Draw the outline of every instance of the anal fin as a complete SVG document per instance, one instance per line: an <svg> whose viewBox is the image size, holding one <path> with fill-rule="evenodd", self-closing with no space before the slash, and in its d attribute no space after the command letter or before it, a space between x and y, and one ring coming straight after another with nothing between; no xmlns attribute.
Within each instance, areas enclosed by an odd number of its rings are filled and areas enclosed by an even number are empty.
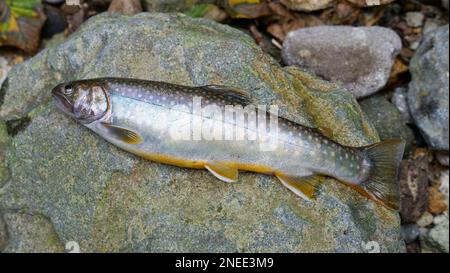
<svg viewBox="0 0 450 273"><path fill-rule="evenodd" d="M238 170L221 163L215 162L207 162L204 167L216 177L222 181L230 183L235 182L238 180Z"/></svg>
<svg viewBox="0 0 450 273"><path fill-rule="evenodd" d="M281 182L285 186L292 191L297 195L308 201L315 200L317 190L319 186L322 182L323 177L319 175L314 175L312 174L307 176L299 177L287 175L280 172L276 172L275 175Z"/></svg>

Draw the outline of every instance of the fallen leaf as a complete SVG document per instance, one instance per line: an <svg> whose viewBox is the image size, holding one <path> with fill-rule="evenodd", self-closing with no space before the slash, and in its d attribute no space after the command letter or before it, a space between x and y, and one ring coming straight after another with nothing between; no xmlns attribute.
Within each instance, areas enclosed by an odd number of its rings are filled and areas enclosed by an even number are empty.
<svg viewBox="0 0 450 273"><path fill-rule="evenodd" d="M46 19L46 17L42 9L41 1L37 0L8 0L0 2L0 46L9 46L16 47L28 53L33 54L37 52L39 44L41 30Z"/></svg>
<svg viewBox="0 0 450 273"><path fill-rule="evenodd" d="M225 3L225 8L232 18L242 18L251 19L270 15L270 11L267 4L265 0L226 0Z"/></svg>

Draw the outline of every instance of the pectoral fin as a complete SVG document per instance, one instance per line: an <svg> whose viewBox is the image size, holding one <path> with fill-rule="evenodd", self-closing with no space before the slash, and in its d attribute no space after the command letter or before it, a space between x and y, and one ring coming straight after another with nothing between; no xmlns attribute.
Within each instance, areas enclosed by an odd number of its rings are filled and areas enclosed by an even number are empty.
<svg viewBox="0 0 450 273"><path fill-rule="evenodd" d="M318 175L312 175L301 177L295 177L287 175L282 173L276 172L275 175L281 182L285 186L292 191L297 195L308 201L314 200L318 189L318 187L321 183L323 178Z"/></svg>
<svg viewBox="0 0 450 273"><path fill-rule="evenodd" d="M238 178L238 170L234 168L232 168L224 164L215 162L209 162L205 164L205 168L209 171L216 177L221 180L229 183L236 182Z"/></svg>
<svg viewBox="0 0 450 273"><path fill-rule="evenodd" d="M101 124L106 131L114 138L127 143L130 144L139 144L143 142L143 138L140 135L140 134L132 130L118 126L109 124L110 123L101 123Z"/></svg>

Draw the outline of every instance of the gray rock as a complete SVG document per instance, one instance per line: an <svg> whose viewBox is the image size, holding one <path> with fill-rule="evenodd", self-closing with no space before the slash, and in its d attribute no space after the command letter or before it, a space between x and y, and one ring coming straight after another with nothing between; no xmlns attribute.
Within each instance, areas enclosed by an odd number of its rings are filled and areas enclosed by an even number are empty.
<svg viewBox="0 0 450 273"><path fill-rule="evenodd" d="M440 223L436 225L427 232L421 235L420 240L423 253L424 252L438 253L440 252L449 253L449 219L447 215Z"/></svg>
<svg viewBox="0 0 450 273"><path fill-rule="evenodd" d="M361 108L371 122L376 128L381 140L401 139L406 142L405 150L405 154L409 153L414 141L414 134L411 128L405 124L404 119L398 109L383 96L373 96L368 98L367 98L360 101Z"/></svg>
<svg viewBox="0 0 450 273"><path fill-rule="evenodd" d="M11 173L10 181L0 190L0 209L42 215L54 228L55 233L49 232L36 238L17 231L12 242L24 242L20 251L33 251L40 241L58 235L57 245L76 242L82 252L126 251L165 252L313 252L359 252L364 250L362 242L377 241L383 252L401 252L405 250L400 234L399 214L368 200L351 189L331 179L327 179L314 203L306 203L292 194L271 176L243 172L237 184L221 183L206 171L186 169L150 162L118 149L57 110L50 99L50 88L60 82L75 79L106 76L129 77L191 85L222 84L249 90L260 104L278 104L282 114L302 124L315 127L326 125L331 128L335 140L348 145L359 146L378 141L378 137L351 94L294 67L282 68L256 45L252 38L233 28L202 19L195 19L180 15L141 13L132 17L103 14L91 18L67 40L14 67L9 74L8 84L3 88L4 102L0 109L0 117L7 120L28 118L32 121L14 136L6 147L6 161ZM41 225L28 221L20 221L23 229L38 233ZM14 230L19 222L9 220L6 225Z"/></svg>
<svg viewBox="0 0 450 273"><path fill-rule="evenodd" d="M432 31L433 31L439 27L443 24L440 24L440 20L433 18L427 18L424 25L422 32L423 35L427 34Z"/></svg>
<svg viewBox="0 0 450 273"><path fill-rule="evenodd" d="M47 252L45 253L64 252L64 246L60 241L57 234L56 234L52 225L44 216L20 213L5 213L3 217L8 227L8 242L3 252L9 252L20 253L25 252L36 253Z"/></svg>
<svg viewBox="0 0 450 273"><path fill-rule="evenodd" d="M10 137L8 136L7 129L5 122L4 122L0 120L0 189L7 182L10 177L9 171L5 163L5 153L7 148L10 144Z"/></svg>
<svg viewBox="0 0 450 273"><path fill-rule="evenodd" d="M281 4L282 3L290 9L295 10L308 12L313 11L324 9L332 6L340 1L337 0L281 0ZM376 1L366 0L347 0L358 7L364 7L382 5L393 2L395 0L380 0Z"/></svg>
<svg viewBox="0 0 450 273"><path fill-rule="evenodd" d="M187 10L196 4L210 3L214 3L216 1L214 0L143 0L142 3L144 10L148 11L157 12L182 12Z"/></svg>
<svg viewBox="0 0 450 273"><path fill-rule="evenodd" d="M1 213L0 215L0 252L4 252L3 251L6 246L8 238L8 236L6 228L6 224L3 219L3 215Z"/></svg>
<svg viewBox="0 0 450 273"><path fill-rule="evenodd" d="M312 71L323 78L340 84L351 92L357 98L365 97L376 92L385 86L390 74L394 60L401 48L401 41L397 34L390 29L379 27L321 26L316 27L304 28L289 33L284 41L282 53L284 62L290 65L296 65Z"/></svg>
<svg viewBox="0 0 450 273"><path fill-rule="evenodd" d="M401 230L402 236L406 243L408 244L413 242L417 240L421 233L418 226L414 224L408 224L406 225L402 225Z"/></svg>
<svg viewBox="0 0 450 273"><path fill-rule="evenodd" d="M410 63L410 69L412 76L412 80L409 85L408 102L411 114L416 124L421 131L425 139L431 148L437 150L449 151L449 54L449 25L441 27L425 36L420 46L416 52Z"/></svg>
<svg viewBox="0 0 450 273"><path fill-rule="evenodd" d="M410 124L412 123L412 118L409 111L409 107L407 101L407 88L401 87L399 87L395 89L391 99L391 101L395 106L400 113L405 123Z"/></svg>
<svg viewBox="0 0 450 273"><path fill-rule="evenodd" d="M413 27L421 27L423 24L425 19L425 15L421 12L407 12L406 15L406 22L408 26Z"/></svg>

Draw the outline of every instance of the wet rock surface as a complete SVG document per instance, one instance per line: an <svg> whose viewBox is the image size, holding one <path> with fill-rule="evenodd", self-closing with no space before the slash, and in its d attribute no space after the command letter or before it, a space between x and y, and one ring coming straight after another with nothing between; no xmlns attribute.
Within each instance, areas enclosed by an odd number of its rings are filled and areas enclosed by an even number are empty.
<svg viewBox="0 0 450 273"><path fill-rule="evenodd" d="M303 28L289 33L283 44L283 59L286 64L299 66L311 71L327 80L335 82L346 88L358 99L374 93L384 87L389 77L396 56L401 50L401 41L397 34L390 29L379 27L322 26Z"/></svg>
<svg viewBox="0 0 450 273"><path fill-rule="evenodd" d="M449 25L439 28L427 34L424 38L410 63L410 69L412 76L412 80L409 85L408 98L408 102L410 111L415 123L420 129L424 138L432 149L448 151L449 147L449 54Z"/></svg>
<svg viewBox="0 0 450 273"><path fill-rule="evenodd" d="M146 161L116 148L57 110L50 100L50 89L58 83L75 79L107 76L130 77L189 85L222 84L249 90L260 104L278 104L282 115L308 126L319 127L326 124L336 124L333 138L342 144L360 146L379 141L378 135L350 94L345 90L292 67L283 69L257 47L251 38L239 31L210 21L175 15L141 13L133 17L103 14L93 17L66 41L50 48L12 69L0 92L4 98L0 110L0 117L10 123L23 124L5 145L5 159L11 175L0 190L0 206L9 234L6 251L64 251L63 246L72 241L78 244L81 252L103 251L192 252L314 252L366 252L365 242L374 241L379 243L381 251L396 252L405 250L400 234L399 214L367 200L351 189L331 179L322 187L316 202L306 203L287 190L273 177L256 174L241 174L240 183L232 184L222 183L205 171L184 169ZM27 118L29 123L19 123Z"/></svg>
<svg viewBox="0 0 450 273"><path fill-rule="evenodd" d="M376 128L381 140L403 139L406 142L405 148L406 154L410 151L414 141L414 135L411 129L406 124L403 117L396 107L383 96L374 96L360 101L361 108L371 122Z"/></svg>

